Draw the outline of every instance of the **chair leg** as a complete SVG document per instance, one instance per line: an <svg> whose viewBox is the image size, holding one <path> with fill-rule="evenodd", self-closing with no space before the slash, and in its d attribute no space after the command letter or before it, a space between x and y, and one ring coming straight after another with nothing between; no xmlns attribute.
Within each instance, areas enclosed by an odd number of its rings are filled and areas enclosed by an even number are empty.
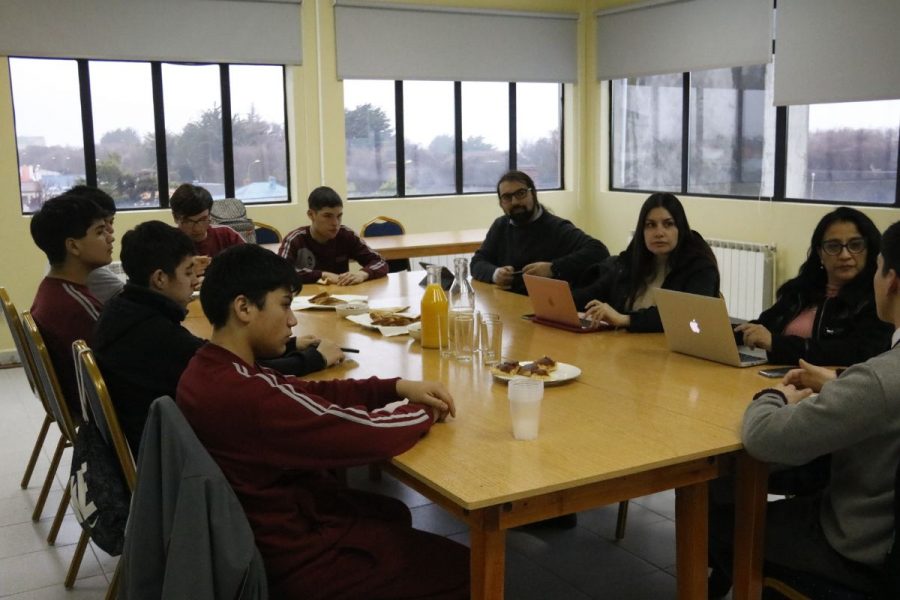
<svg viewBox="0 0 900 600"><path fill-rule="evenodd" d="M47 540L50 545L54 545L62 522L71 497L71 489L70 484L67 484L49 533Z"/></svg>
<svg viewBox="0 0 900 600"><path fill-rule="evenodd" d="M25 473L21 482L21 488L26 489L30 481L37 459L40 454L40 450L43 445L50 426L53 421L49 415L45 415L44 421L37 438L31 456L27 465Z"/></svg>
<svg viewBox="0 0 900 600"><path fill-rule="evenodd" d="M629 501L626 500L619 503L615 535L615 540L620 540L624 538L627 519Z"/></svg>
<svg viewBox="0 0 900 600"><path fill-rule="evenodd" d="M116 566L116 567L105 597L105 600L115 600L117 596L119 581L120 568L122 564L122 560L120 556L120 559Z"/></svg>
<svg viewBox="0 0 900 600"><path fill-rule="evenodd" d="M52 459L44 484L40 493L34 510L32 516L33 521L39 521L45 503L61 459L63 451L67 447L67 443L65 437L61 435Z"/></svg>
<svg viewBox="0 0 900 600"><path fill-rule="evenodd" d="M66 589L71 589L73 586L79 570L89 539L89 535L87 531L83 531L80 537L71 561L65 580L64 585Z"/></svg>

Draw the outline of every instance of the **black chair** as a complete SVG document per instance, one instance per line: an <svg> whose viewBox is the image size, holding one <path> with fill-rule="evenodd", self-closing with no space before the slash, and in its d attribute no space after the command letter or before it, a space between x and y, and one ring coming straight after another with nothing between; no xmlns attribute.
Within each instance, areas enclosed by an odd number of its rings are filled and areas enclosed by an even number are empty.
<svg viewBox="0 0 900 600"><path fill-rule="evenodd" d="M401 235L405 233L404 227L398 220L384 216L379 216L363 225L361 231L362 237L376 237L392 235ZM398 272L411 270L409 259L393 259L387 261L389 268L389 272Z"/></svg>
<svg viewBox="0 0 900 600"><path fill-rule="evenodd" d="M256 244L273 244L280 243L282 239L281 233L273 226L254 220L253 223L255 231Z"/></svg>

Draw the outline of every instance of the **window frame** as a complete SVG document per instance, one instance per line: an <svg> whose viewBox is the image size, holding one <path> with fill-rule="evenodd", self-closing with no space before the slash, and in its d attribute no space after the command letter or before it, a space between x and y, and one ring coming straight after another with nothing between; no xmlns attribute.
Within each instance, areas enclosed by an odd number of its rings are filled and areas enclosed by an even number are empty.
<svg viewBox="0 0 900 600"><path fill-rule="evenodd" d="M391 195L373 195L347 196L347 201L366 200L383 200L407 198L423 198L447 196L467 196L491 194L491 190L464 192L462 120L462 81L454 81L454 117L455 191L444 194L406 194L405 144L404 125L403 80L394 80L394 115L396 170L396 192ZM507 170L515 170L518 165L516 91L516 82L508 82L508 97L509 109L508 126L509 146ZM565 189L565 83L559 83L559 97L558 101L560 138L559 151L559 186L550 188L537 188L541 191L553 191Z"/></svg>
<svg viewBox="0 0 900 600"><path fill-rule="evenodd" d="M121 207L117 209L123 212L169 209L169 180L165 128L165 118L162 64L187 65L216 65L219 70L219 96L222 118L223 172L226 198L234 198L236 189L234 167L230 76L229 71L230 63L162 61L70 58L20 56L8 56L7 63L12 59L45 60L71 60L77 63L81 109L82 138L84 143L85 183L95 188L98 184L89 63L94 62L141 63L150 65L156 153L159 205L147 207ZM285 149L285 166L287 195L285 199L251 203L252 205L287 204L291 203L291 158L288 128L287 70L285 65L244 65L239 66L279 66L282 72L283 108L283 125ZM20 209L23 215L34 214L25 211L22 205L21 176L18 180ZM17 166L21 167L18 143L16 143L16 154ZM15 131L15 117L12 124Z"/></svg>
<svg viewBox="0 0 900 600"><path fill-rule="evenodd" d="M846 200L815 199L791 197L786 196L787 166L788 107L776 106L775 111L774 167L772 201L830 205L835 206L841 205L888 208L900 206L900 128L898 128L898 156L896 170L895 196L892 203L865 202ZM680 195L703 198L717 198L741 200L757 200L762 197L769 198L769 196L752 196L702 193L687 190L689 174L690 104L690 72L682 72L682 157ZM608 98L609 153L607 159L607 167L609 175L609 191L644 194L652 194L660 190L636 188L622 188L613 186L612 174L614 170L614 145L615 135L613 101L613 80L609 80L607 84Z"/></svg>

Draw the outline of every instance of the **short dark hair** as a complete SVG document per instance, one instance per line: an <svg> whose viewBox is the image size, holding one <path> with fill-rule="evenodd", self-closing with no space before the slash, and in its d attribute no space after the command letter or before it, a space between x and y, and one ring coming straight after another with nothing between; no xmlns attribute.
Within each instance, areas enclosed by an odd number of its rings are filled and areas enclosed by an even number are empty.
<svg viewBox="0 0 900 600"><path fill-rule="evenodd" d="M209 191L202 187L187 183L183 183L173 193L170 199L170 207L175 218L191 217L211 209L213 205L213 200Z"/></svg>
<svg viewBox="0 0 900 600"><path fill-rule="evenodd" d="M130 283L143 287L149 287L150 276L158 269L171 276L175 273L176 268L186 257L195 255L194 244L188 236L179 229L159 221L153 220L142 223L125 233L122 239L120 256L123 268Z"/></svg>
<svg viewBox="0 0 900 600"><path fill-rule="evenodd" d="M99 205L81 195L63 194L47 201L32 217L30 225L31 235L35 243L46 255L51 265L58 265L64 262L67 254L64 241L70 238L79 239L85 237L90 227L97 221L105 218L104 213Z"/></svg>
<svg viewBox="0 0 900 600"><path fill-rule="evenodd" d="M312 210L317 211L326 208L342 207L343 203L338 193L333 189L327 186L320 186L311 191L308 197L308 208Z"/></svg>
<svg viewBox="0 0 900 600"><path fill-rule="evenodd" d="M882 275L886 275L892 268L900 276L900 221L897 221L888 227L882 235L881 244L881 254L883 262Z"/></svg>
<svg viewBox="0 0 900 600"><path fill-rule="evenodd" d="M117 211L117 207L113 198L106 192L100 188L83 185L76 185L65 192L66 196L71 194L83 196L96 203L105 213L104 218L108 218L114 216Z"/></svg>
<svg viewBox="0 0 900 600"><path fill-rule="evenodd" d="M537 203L537 191L533 180L528 174L517 170L511 170L503 174L498 181L496 187L496 192L499 199L500 193L499 189L502 182L511 181L521 183L531 190L533 198Z"/></svg>
<svg viewBox="0 0 900 600"><path fill-rule="evenodd" d="M245 296L260 309L264 306L266 295L275 290L283 288L289 289L292 294L298 293L302 286L300 277L288 260L266 249L254 244L241 244L227 249L215 257L206 271L200 294L201 305L206 316L215 329L226 325L230 314L230 306L234 299L241 295Z"/></svg>

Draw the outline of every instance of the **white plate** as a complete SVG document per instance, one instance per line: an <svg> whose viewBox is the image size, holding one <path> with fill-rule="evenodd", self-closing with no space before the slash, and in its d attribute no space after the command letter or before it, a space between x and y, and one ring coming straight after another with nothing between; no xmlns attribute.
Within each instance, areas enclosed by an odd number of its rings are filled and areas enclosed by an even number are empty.
<svg viewBox="0 0 900 600"><path fill-rule="evenodd" d="M408 326L377 326L372 323L372 319L370 313L364 313L362 314L345 316L346 319L358 324L367 329L380 331L386 337L408 334Z"/></svg>
<svg viewBox="0 0 900 600"><path fill-rule="evenodd" d="M575 379L581 375L581 369L571 364L561 362L557 362L557 368L550 373L550 378L544 381L545 386L557 385ZM499 381L508 381L517 377L525 377L517 375L513 376L499 374L492 371L492 376ZM534 361L520 361L519 364L523 365Z"/></svg>
<svg viewBox="0 0 900 600"><path fill-rule="evenodd" d="M307 309L318 310L335 310L335 305L321 305L309 303L309 299L314 296L298 296L293 299L291 305L292 310L298 311ZM366 302L369 296L361 295L356 295L332 294L332 297L348 303L353 302Z"/></svg>

